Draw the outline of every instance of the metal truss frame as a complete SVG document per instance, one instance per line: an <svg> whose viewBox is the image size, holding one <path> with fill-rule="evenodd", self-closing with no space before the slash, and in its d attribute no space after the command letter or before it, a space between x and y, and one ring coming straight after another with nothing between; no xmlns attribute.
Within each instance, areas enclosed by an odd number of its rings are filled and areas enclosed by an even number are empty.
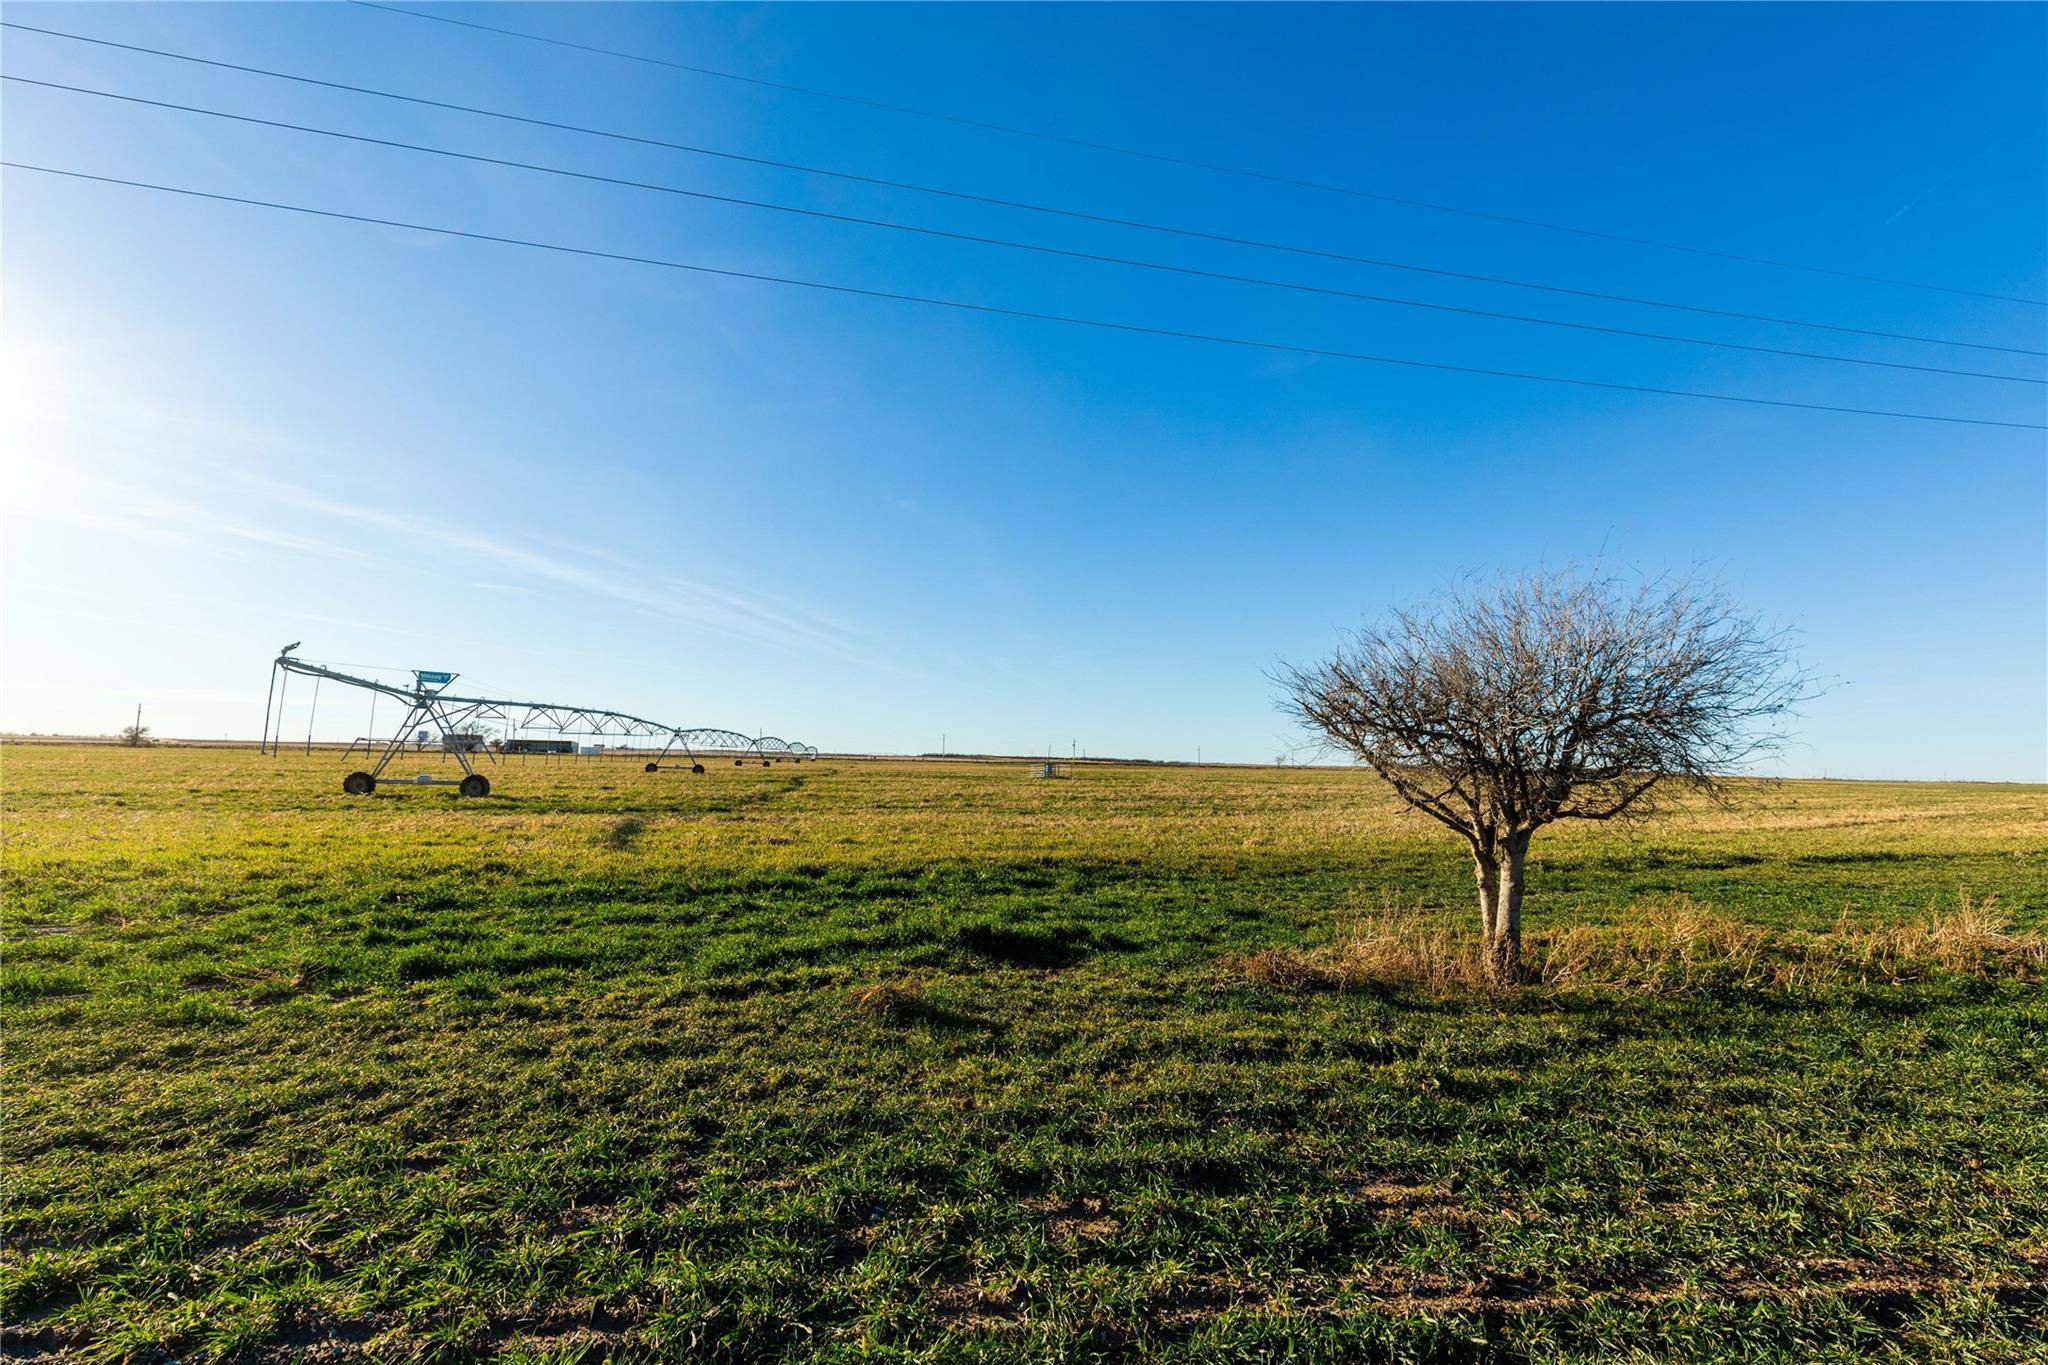
<svg viewBox="0 0 2048 1365"><path fill-rule="evenodd" d="M555 736L660 740L663 747L644 767L646 772L684 768L702 774L706 757L731 755L738 766L754 760L765 766L782 758L797 762L817 756L816 747L771 736L751 736L719 727L682 727L618 711L557 703L454 695L448 690L456 675L416 674L413 687L352 674L294 657L296 643L283 649L273 662L270 693L267 698L261 751L270 753L281 740L282 711L277 686L279 673L331 681L396 699L407 709L389 741L363 740L367 752L383 744L371 769L349 773L343 789L351 794L370 794L395 757L404 752L407 734L426 727L440 735L443 751L453 754L463 770L461 778L436 778L426 775L410 780L411 785L453 785L464 795L483 796L490 792L490 780L479 770L468 747L455 738L493 722L510 732L539 731ZM273 701L278 703L280 735L271 734ZM487 750L476 751L495 765L496 757ZM681 762L664 761L679 755Z"/></svg>

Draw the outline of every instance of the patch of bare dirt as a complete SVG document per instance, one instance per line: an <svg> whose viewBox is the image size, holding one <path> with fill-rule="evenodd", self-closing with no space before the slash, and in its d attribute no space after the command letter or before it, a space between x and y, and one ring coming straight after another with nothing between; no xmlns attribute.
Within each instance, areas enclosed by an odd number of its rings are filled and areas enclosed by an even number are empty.
<svg viewBox="0 0 2048 1365"><path fill-rule="evenodd" d="M1024 1207L1039 1215L1055 1238L1064 1241L1101 1241L1111 1236L1121 1228L1120 1221L1106 1213L1104 1202L1095 1197L1066 1198L1047 1194L1027 1197L1021 1201Z"/></svg>
<svg viewBox="0 0 2048 1365"><path fill-rule="evenodd" d="M0 1362L30 1361L41 1362L56 1362L77 1359L72 1350L82 1340L76 1333L46 1324L17 1326L9 1324L0 1333Z"/></svg>
<svg viewBox="0 0 2048 1365"><path fill-rule="evenodd" d="M1729 1273L1711 1281L1620 1284L1580 1288L1544 1284L1521 1276L1490 1273L1478 1282L1458 1283L1439 1277L1363 1277L1343 1282L1344 1291L1392 1311L1492 1315L1556 1311L1605 1304L1641 1307L1683 1301L1730 1303L1788 1302L1821 1297L1839 1297L1867 1306L1904 1306L1914 1300L1973 1291L2010 1299L2048 1294L2048 1265L2032 1266L2026 1274L1972 1279L1942 1268L1913 1265L1891 1266L1845 1258L1819 1258L1800 1263L1790 1276L1769 1277L1745 1272Z"/></svg>
<svg viewBox="0 0 2048 1365"><path fill-rule="evenodd" d="M949 1280L932 1289L925 1300L936 1318L950 1325L968 1330L1008 1329L1020 1325L1024 1316L1024 1306L1012 1285L985 1285L978 1281L963 1278Z"/></svg>
<svg viewBox="0 0 2048 1365"><path fill-rule="evenodd" d="M1344 1180L1344 1186L1351 1195L1383 1217L1398 1218L1415 1223L1436 1223L1454 1226L1470 1226L1480 1221L1480 1217L1464 1207L1448 1192L1429 1185L1382 1178Z"/></svg>

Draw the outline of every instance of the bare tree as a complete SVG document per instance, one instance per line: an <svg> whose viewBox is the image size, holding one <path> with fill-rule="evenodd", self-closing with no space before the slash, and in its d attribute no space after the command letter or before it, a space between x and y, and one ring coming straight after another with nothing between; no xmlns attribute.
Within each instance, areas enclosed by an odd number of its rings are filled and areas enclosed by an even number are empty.
<svg viewBox="0 0 2048 1365"><path fill-rule="evenodd" d="M1367 764L1407 803L1465 837L1474 860L1489 976L1503 982L1519 975L1525 860L1533 832L1557 821L1647 818L1672 795L1691 792L1726 801L1729 777L1785 742L1780 724L1810 692L1810 678L1794 665L1786 639L1713 588L1688 579L1655 581L1632 589L1593 569L1569 568L1469 583L1353 635L1321 663L1280 669L1284 706L1336 748Z"/></svg>
<svg viewBox="0 0 2048 1365"><path fill-rule="evenodd" d="M151 743L149 727L138 722L122 729L119 736L121 744L128 747L142 747Z"/></svg>

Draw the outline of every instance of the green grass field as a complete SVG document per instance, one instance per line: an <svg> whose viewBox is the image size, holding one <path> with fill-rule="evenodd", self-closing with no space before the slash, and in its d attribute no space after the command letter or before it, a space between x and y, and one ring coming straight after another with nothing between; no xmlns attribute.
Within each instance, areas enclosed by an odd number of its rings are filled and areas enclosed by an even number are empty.
<svg viewBox="0 0 2048 1365"><path fill-rule="evenodd" d="M9 1353L99 1359L1487 1360L2041 1360L2048 1347L2048 852L2048 792L2040 787L1791 783L1641 830L1547 830L1534 845L1529 910L1538 945L1624 936L1653 907L1689 904L1750 935L1742 952L1684 939L1649 985L1588 975L1493 994L1362 974L1248 970L1257 961L1342 962L1361 929L1465 930L1476 917L1461 849L1350 771L1082 767L1044 782L1018 764L823 763L648 776L626 761L502 761L484 802L429 789L345 798L337 755L8 745L4 774L5 1259L0 1294ZM1966 910L1980 954L1893 952L1886 936Z"/></svg>

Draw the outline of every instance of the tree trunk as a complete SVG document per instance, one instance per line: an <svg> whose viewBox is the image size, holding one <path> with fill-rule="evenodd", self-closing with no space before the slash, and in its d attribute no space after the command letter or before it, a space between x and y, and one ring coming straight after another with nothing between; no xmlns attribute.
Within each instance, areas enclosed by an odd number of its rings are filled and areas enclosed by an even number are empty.
<svg viewBox="0 0 2048 1365"><path fill-rule="evenodd" d="M1498 895L1500 883L1500 870L1497 860L1490 851L1482 851L1475 848L1473 856L1475 861L1475 878L1481 908L1484 942L1490 946L1498 933Z"/></svg>
<svg viewBox="0 0 2048 1365"><path fill-rule="evenodd" d="M1494 918L1486 947L1487 973L1496 984L1509 983L1519 978L1521 967L1521 934L1520 909L1524 886L1524 870L1529 834L1510 835L1503 843L1493 912Z"/></svg>

